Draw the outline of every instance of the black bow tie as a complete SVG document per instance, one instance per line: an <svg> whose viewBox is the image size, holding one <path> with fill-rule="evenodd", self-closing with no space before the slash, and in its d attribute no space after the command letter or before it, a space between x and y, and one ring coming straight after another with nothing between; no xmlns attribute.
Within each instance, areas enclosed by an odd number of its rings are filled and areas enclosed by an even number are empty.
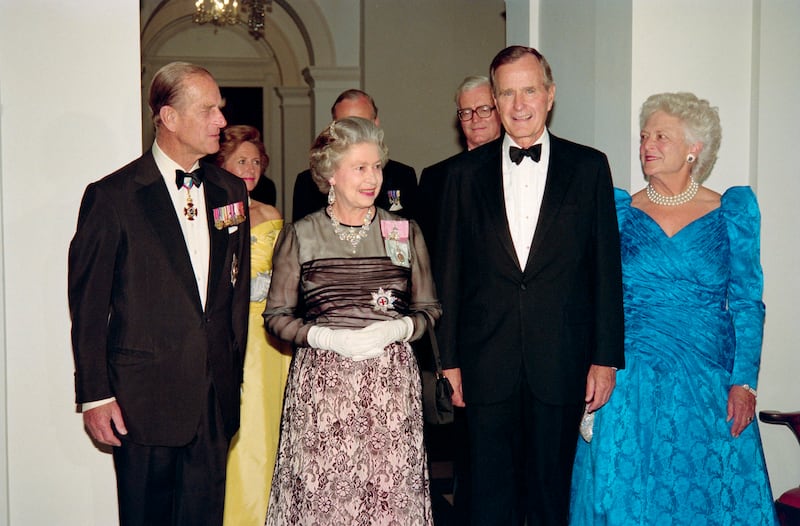
<svg viewBox="0 0 800 526"><path fill-rule="evenodd" d="M531 158L535 162L539 162L541 155L541 142L540 144L536 144L528 148L519 148L514 146L510 146L509 154L510 158L515 164L519 165L524 157L527 156Z"/></svg>
<svg viewBox="0 0 800 526"><path fill-rule="evenodd" d="M176 184L179 189L185 186L190 189L193 186L200 187L202 183L203 179L203 173L201 168L199 168L194 171L187 173L180 169L176 169ZM190 183L186 181L186 177L191 179Z"/></svg>

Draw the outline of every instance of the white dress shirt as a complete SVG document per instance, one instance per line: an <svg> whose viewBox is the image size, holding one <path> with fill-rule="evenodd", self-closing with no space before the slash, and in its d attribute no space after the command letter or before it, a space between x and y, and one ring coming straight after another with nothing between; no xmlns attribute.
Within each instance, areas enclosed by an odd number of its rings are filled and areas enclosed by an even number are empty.
<svg viewBox="0 0 800 526"><path fill-rule="evenodd" d="M194 186L190 189L176 187L175 171L182 168L165 154L155 141L152 150L156 163L168 189L179 221L194 272L195 278L202 304L205 309L210 259L210 242L204 188ZM184 212L187 202L187 192L191 197L192 201L197 210L197 216L195 220L190 221ZM197 160L189 171L193 171L199 167Z"/></svg>
<svg viewBox="0 0 800 526"><path fill-rule="evenodd" d="M528 259L540 211L546 182L549 163L550 145L549 134L546 128L535 144L542 144L541 156L539 162L535 162L529 157L525 156L519 165L510 160L509 149L512 146L520 147L509 135L505 135L502 146L502 164L504 199L508 224L518 261L520 269L524 270Z"/></svg>

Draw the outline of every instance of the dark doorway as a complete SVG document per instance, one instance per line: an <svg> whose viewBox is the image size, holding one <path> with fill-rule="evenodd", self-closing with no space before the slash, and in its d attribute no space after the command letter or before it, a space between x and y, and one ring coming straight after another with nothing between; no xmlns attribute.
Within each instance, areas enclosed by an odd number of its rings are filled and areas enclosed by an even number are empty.
<svg viewBox="0 0 800 526"><path fill-rule="evenodd" d="M259 87L220 87L220 91L225 103L223 113L229 125L249 125L254 127L259 130L263 138L263 88Z"/></svg>
<svg viewBox="0 0 800 526"><path fill-rule="evenodd" d="M234 125L249 125L259 130L263 141L264 136L263 125L263 87L220 87L220 91L225 103L223 113L229 126ZM252 198L274 206L276 202L276 185L266 177L262 177L251 194Z"/></svg>

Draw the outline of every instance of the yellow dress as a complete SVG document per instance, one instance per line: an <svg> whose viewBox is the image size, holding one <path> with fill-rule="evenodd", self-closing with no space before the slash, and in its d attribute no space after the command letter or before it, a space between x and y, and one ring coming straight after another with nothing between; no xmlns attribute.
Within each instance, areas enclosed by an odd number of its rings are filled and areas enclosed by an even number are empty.
<svg viewBox="0 0 800 526"><path fill-rule="evenodd" d="M249 313L249 324L241 399L241 427L232 442L228 460L224 516L224 526L264 526L270 489L278 444L283 395L291 357L291 347L269 336L264 328L263 314L272 268L272 255L275 242L283 224L283 220L269 220L251 228L251 299Z"/></svg>

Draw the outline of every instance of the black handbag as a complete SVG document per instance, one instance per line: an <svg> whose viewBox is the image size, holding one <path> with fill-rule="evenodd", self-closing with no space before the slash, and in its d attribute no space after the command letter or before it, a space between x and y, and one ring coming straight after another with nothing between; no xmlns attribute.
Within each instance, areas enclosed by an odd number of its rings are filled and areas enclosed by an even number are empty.
<svg viewBox="0 0 800 526"><path fill-rule="evenodd" d="M425 370L421 371L423 412L425 423L436 425L453 423L454 415L452 400L453 389L449 381L443 374L438 345L432 326L430 324L427 331L430 338L431 351L434 359L435 371Z"/></svg>

